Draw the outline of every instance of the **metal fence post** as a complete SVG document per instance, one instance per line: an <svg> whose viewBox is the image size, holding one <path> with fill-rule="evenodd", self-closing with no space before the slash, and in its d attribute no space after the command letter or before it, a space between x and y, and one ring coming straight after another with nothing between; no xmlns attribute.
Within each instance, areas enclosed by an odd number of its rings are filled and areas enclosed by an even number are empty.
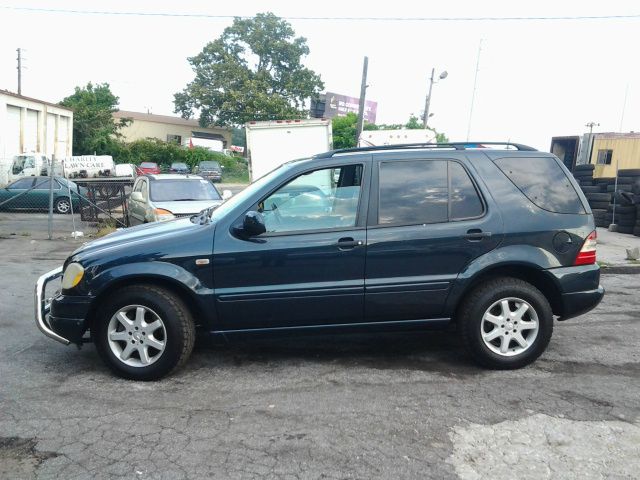
<svg viewBox="0 0 640 480"><path fill-rule="evenodd" d="M52 155L50 167L49 172L50 185L49 192L49 202L48 225L48 239L52 241L52 233L53 211L53 191L54 173L55 159L55 155Z"/></svg>

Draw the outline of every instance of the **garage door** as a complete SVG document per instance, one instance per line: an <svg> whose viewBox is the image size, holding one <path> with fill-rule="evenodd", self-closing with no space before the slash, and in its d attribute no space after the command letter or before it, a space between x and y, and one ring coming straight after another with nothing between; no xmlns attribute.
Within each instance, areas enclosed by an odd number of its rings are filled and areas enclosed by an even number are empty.
<svg viewBox="0 0 640 480"><path fill-rule="evenodd" d="M49 157L55 153L55 144L56 140L55 135L56 134L55 127L55 115L48 112L46 123L46 149L44 154Z"/></svg>
<svg viewBox="0 0 640 480"><path fill-rule="evenodd" d="M39 150L38 139L38 118L39 112L34 110L29 110L28 108L27 112L24 129L24 150L27 152L36 152Z"/></svg>
<svg viewBox="0 0 640 480"><path fill-rule="evenodd" d="M67 154L68 142L67 142L69 131L69 117L60 116L59 119L57 140L56 157L61 158L68 156Z"/></svg>
<svg viewBox="0 0 640 480"><path fill-rule="evenodd" d="M5 150L4 154L5 158L11 159L16 154L22 153L20 142L20 127L21 109L15 106L7 105L7 135L4 140Z"/></svg>

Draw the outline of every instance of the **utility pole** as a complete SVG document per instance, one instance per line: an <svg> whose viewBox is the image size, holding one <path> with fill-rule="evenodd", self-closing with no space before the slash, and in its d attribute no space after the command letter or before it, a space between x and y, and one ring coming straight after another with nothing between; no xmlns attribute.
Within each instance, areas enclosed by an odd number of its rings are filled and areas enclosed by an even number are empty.
<svg viewBox="0 0 640 480"><path fill-rule="evenodd" d="M17 48L17 60L18 82L18 94L21 95L22 85L22 74L21 76L22 68L22 55L21 48Z"/></svg>
<svg viewBox="0 0 640 480"><path fill-rule="evenodd" d="M428 93L425 100L425 105L423 121L423 128L427 130L428 123L430 104L432 93L433 83L434 85L435 68L432 68L429 87Z"/></svg>
<svg viewBox="0 0 640 480"><path fill-rule="evenodd" d="M589 128L589 133L592 134L593 128L594 127L596 126L600 126L600 124L592 121L590 122L588 122L585 126Z"/></svg>
<svg viewBox="0 0 640 480"><path fill-rule="evenodd" d="M367 85L368 56L365 56L364 58L362 78L361 89L360 93L358 118L356 132L356 145L358 144L360 135L361 135L363 128L365 108L365 101Z"/></svg>

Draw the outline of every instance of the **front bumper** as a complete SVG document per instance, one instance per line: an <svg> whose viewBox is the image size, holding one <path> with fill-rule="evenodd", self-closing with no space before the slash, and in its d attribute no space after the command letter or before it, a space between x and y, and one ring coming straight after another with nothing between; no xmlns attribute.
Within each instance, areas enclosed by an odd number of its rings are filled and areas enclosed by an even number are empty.
<svg viewBox="0 0 640 480"><path fill-rule="evenodd" d="M48 322L48 315L50 311L51 303L51 299L45 299L44 297L47 284L52 281L62 276L63 272L63 267L61 266L39 277L36 283L35 290L35 314L37 326L44 335L60 342L68 346L71 342L66 338L53 331Z"/></svg>
<svg viewBox="0 0 640 480"><path fill-rule="evenodd" d="M44 335L66 345L73 343L82 343L82 337L86 329L86 324L85 320L91 304L92 297L84 296L68 296L59 294L52 298L44 299L47 284L63 275L63 268L59 267L39 277L36 283L35 292L35 314L37 326Z"/></svg>

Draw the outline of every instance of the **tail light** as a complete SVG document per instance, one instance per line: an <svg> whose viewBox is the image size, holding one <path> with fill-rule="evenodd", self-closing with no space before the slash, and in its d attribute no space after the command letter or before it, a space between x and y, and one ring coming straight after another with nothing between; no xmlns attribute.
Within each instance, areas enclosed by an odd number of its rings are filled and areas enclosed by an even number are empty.
<svg viewBox="0 0 640 480"><path fill-rule="evenodd" d="M582 247L577 256L575 260L574 265L587 265L594 264L596 260L597 232L593 230L589 235L584 242Z"/></svg>

